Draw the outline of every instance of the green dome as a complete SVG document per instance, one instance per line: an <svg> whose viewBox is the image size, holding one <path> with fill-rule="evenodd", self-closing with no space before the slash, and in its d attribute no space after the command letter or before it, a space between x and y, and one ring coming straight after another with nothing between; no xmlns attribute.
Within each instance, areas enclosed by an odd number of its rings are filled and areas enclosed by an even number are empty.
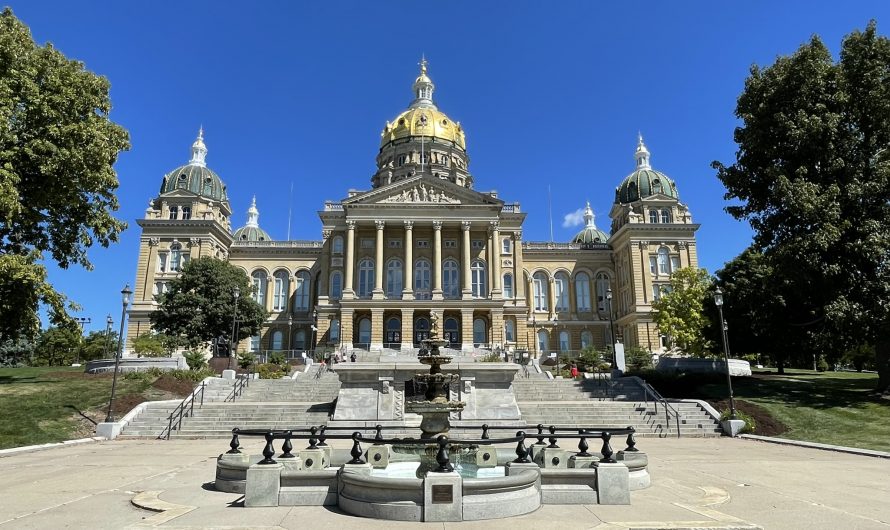
<svg viewBox="0 0 890 530"><path fill-rule="evenodd" d="M249 241L253 242L260 241L272 241L272 239L266 231L257 226L245 226L236 230L233 236L235 241Z"/></svg>
<svg viewBox="0 0 890 530"><path fill-rule="evenodd" d="M665 174L652 169L638 169L626 177L621 184L616 190L615 202L624 204L634 202L647 197L657 194L662 194L677 199L679 198L675 183Z"/></svg>
<svg viewBox="0 0 890 530"><path fill-rule="evenodd" d="M610 236L596 227L586 226L573 237L570 243L591 244L606 244Z"/></svg>
<svg viewBox="0 0 890 530"><path fill-rule="evenodd" d="M161 194L180 189L184 189L201 196L220 201L227 200L226 187L218 175L207 167L194 164L187 164L173 170L165 176L161 189Z"/></svg>

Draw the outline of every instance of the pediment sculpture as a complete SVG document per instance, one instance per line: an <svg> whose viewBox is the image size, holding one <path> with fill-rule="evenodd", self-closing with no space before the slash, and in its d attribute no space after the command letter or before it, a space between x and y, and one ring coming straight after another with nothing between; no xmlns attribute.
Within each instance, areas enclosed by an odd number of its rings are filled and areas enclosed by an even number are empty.
<svg viewBox="0 0 890 530"><path fill-rule="evenodd" d="M380 203L431 203L454 204L460 204L461 200L449 196L443 191L433 188L432 186L428 187L424 184L420 184L410 188L406 189L401 192L381 200Z"/></svg>

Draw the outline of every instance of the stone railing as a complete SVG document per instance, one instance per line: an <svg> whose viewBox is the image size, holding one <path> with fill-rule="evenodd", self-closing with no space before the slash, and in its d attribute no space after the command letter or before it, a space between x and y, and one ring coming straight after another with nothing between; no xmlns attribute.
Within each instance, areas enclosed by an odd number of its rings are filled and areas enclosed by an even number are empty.
<svg viewBox="0 0 890 530"><path fill-rule="evenodd" d="M184 357L140 358L127 358L125 357L120 359L118 369L121 373L128 372L146 371L151 368L158 368L164 370L174 370L187 368ZM100 359L86 362L85 372L93 374L98 373L113 372L115 365L115 359Z"/></svg>
<svg viewBox="0 0 890 530"><path fill-rule="evenodd" d="M572 243L550 242L540 242L522 241L522 248L525 250L579 250L602 249L609 249L610 245L603 243Z"/></svg>
<svg viewBox="0 0 890 530"><path fill-rule="evenodd" d="M326 201L324 204L324 211L341 211L343 210L343 206L341 203L337 203L330 201Z"/></svg>
<svg viewBox="0 0 890 530"><path fill-rule="evenodd" d="M502 213L520 213L520 203L516 202L511 204L504 204L502 208Z"/></svg>
<svg viewBox="0 0 890 530"><path fill-rule="evenodd" d="M233 241L232 247L262 247L285 248L302 248L319 249L323 248L323 242L321 241L298 240L286 241L239 241Z"/></svg>

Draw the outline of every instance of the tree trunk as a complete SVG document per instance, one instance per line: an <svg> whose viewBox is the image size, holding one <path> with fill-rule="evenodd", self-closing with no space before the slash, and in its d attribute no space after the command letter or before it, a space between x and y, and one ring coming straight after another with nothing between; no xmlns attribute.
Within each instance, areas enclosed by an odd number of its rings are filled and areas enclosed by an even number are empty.
<svg viewBox="0 0 890 530"><path fill-rule="evenodd" d="M890 396L890 335L883 333L881 338L876 341L875 348L875 357L876 367L879 377L876 392L886 396Z"/></svg>

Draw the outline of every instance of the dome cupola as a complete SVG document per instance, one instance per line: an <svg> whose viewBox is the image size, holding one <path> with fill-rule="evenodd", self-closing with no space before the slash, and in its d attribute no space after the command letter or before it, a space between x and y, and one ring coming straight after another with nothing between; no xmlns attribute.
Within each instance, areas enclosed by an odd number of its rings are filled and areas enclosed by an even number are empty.
<svg viewBox="0 0 890 530"><path fill-rule="evenodd" d="M589 202L587 202L584 213L585 227L574 236L570 243L578 243L583 245L598 244L606 244L610 236L603 231L597 228L594 221L595 217Z"/></svg>
<svg viewBox="0 0 890 530"><path fill-rule="evenodd" d="M267 232L260 228L258 221L259 216L259 212L256 206L256 197L254 196L252 200L250 208L248 210L248 216L246 225L236 230L233 235L234 241L249 241L253 242L260 241L273 241Z"/></svg>
<svg viewBox="0 0 890 530"><path fill-rule="evenodd" d="M191 148L192 157L187 164L176 168L165 175L160 192L162 194L179 190L186 190L200 196L219 201L227 201L226 188L220 177L206 166L207 147L204 143L203 134L203 128L201 128L196 139Z"/></svg>
<svg viewBox="0 0 890 530"><path fill-rule="evenodd" d="M674 181L665 174L651 168L650 154L643 141L642 135L639 135L638 142L634 155L636 163L636 169L622 181L616 189L615 204L627 204L658 194L664 195L679 200L677 188Z"/></svg>

